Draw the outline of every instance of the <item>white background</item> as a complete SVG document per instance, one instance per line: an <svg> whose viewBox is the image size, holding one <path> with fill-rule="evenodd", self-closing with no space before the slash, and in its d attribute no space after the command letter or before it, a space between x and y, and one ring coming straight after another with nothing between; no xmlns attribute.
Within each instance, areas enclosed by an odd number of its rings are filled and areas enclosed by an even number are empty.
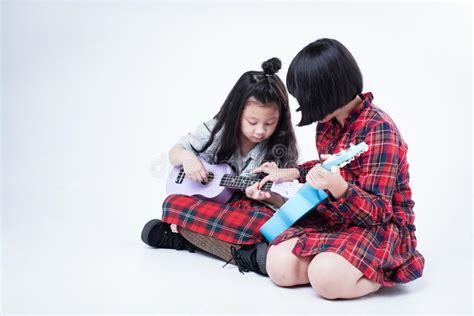
<svg viewBox="0 0 474 316"><path fill-rule="evenodd" d="M7 313L73 313L162 313L223 312L227 313L268 312L304 313L351 312L439 313L471 311L472 283L472 4L465 3L419 3L229 2L225 3L77 1L5 1L1 3L2 52L2 218L2 312ZM410 284L382 290L375 296L353 301L328 302L316 296L308 286L289 290L276 287L269 280L250 273L243 276L232 266L221 269L222 262L204 255L148 248L138 239L144 222L161 216L168 151L177 138L213 116L240 75L247 70L259 70L261 62L276 55L284 62L280 75L285 80L287 67L298 51L312 41L322 37L336 38L352 51L364 75L364 91L373 91L376 103L394 118L408 145L419 249L426 259L425 276ZM296 128L302 161L315 157L314 126ZM292 112L295 125L300 115ZM298 107L292 97L291 109Z"/></svg>

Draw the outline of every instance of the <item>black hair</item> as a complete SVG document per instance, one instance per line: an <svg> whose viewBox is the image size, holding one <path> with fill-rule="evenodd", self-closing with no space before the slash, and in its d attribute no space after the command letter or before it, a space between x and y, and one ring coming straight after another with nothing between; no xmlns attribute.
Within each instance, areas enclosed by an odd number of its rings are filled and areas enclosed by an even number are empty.
<svg viewBox="0 0 474 316"><path fill-rule="evenodd" d="M240 77L228 95L225 101L214 118L218 120L211 133L208 142L197 152L200 153L206 150L213 142L217 132L223 129L222 133L222 137L214 153L214 163L222 163L228 161L237 150L240 150L241 132L240 123L243 110L246 105L249 98L252 97L266 106L276 105L279 112L279 121L274 132L267 141L266 153L264 157L264 161L274 161L281 167L292 167L296 165L298 157L296 143L296 139L291 121L291 114L289 108L288 94L284 84L280 78L276 74L281 67L281 61L274 57L262 63L262 67L263 71L247 71Z"/></svg>
<svg viewBox="0 0 474 316"><path fill-rule="evenodd" d="M336 40L324 38L315 41L309 44L298 53L291 63L287 75L286 81L289 93L296 98L300 106L297 111L301 110L302 114L301 120L298 126L304 126L323 119L327 116L348 103L362 92L363 84L363 78L357 63L353 56L346 47Z"/></svg>

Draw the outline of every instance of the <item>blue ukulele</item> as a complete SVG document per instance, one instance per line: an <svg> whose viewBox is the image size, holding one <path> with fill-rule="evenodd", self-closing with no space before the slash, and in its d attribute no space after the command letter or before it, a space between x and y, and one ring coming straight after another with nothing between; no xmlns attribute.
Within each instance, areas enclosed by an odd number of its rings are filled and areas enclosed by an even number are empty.
<svg viewBox="0 0 474 316"><path fill-rule="evenodd" d="M260 227L260 231L264 236L270 242L284 231L293 225L298 220L322 201L328 197L327 193L321 189L316 189L307 183L305 183L297 193L285 203L281 207L265 224ZM322 163L323 169L330 170L334 166L342 167L349 163L355 157L368 150L368 146L364 141L356 145L352 145L348 148L330 157Z"/></svg>

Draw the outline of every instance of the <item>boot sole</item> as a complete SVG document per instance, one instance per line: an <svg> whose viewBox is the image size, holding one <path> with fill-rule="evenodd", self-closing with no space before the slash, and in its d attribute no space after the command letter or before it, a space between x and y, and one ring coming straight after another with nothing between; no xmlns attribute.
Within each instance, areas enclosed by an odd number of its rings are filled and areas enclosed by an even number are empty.
<svg viewBox="0 0 474 316"><path fill-rule="evenodd" d="M146 223L142 231L141 236L141 240L146 244L151 247L152 247L149 242L149 235L151 231L156 225L161 223L162 221L158 219L153 219Z"/></svg>

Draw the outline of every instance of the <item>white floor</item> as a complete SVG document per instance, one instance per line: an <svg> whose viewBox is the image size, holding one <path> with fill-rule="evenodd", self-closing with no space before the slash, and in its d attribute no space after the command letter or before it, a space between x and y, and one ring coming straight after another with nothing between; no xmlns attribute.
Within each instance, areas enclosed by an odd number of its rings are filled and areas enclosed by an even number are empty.
<svg viewBox="0 0 474 316"><path fill-rule="evenodd" d="M23 313L213 313L316 313L378 313L470 313L472 309L472 279L470 254L454 253L447 258L444 253L424 253L427 260L425 275L420 279L410 284L382 290L377 294L362 299L347 301L327 301L315 295L310 287L305 286L291 289L277 287L269 279L252 273L240 274L235 266L229 265L222 269L223 262L207 255L173 250L151 249L141 243L139 237L142 226L148 218L132 218L128 221L110 218L109 222L80 220L81 213L71 219L66 216L47 216L43 218L23 217L20 209L15 219L7 217L8 225L4 225L2 278L3 302L2 312L6 314Z"/></svg>

